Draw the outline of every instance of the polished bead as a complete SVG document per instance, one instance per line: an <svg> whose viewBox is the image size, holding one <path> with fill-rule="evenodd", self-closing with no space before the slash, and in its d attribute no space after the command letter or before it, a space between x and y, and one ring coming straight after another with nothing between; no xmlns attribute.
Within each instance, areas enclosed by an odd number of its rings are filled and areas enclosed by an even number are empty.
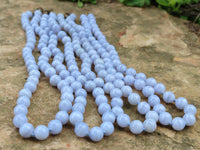
<svg viewBox="0 0 200 150"><path fill-rule="evenodd" d="M114 131L114 125L110 122L103 122L100 127L102 128L100 129L102 129L105 136L110 136Z"/></svg>
<svg viewBox="0 0 200 150"><path fill-rule="evenodd" d="M32 93L36 91L37 87L37 85L33 82L28 81L28 82L25 83L24 88L25 88L29 89Z"/></svg>
<svg viewBox="0 0 200 150"><path fill-rule="evenodd" d="M82 115L85 111L85 106L83 104L79 103L75 103L72 108L72 111L78 111L82 113Z"/></svg>
<svg viewBox="0 0 200 150"><path fill-rule="evenodd" d="M155 91L153 87L149 86L145 86L142 91L142 92L145 97L149 97L154 94Z"/></svg>
<svg viewBox="0 0 200 150"><path fill-rule="evenodd" d="M96 85L96 87L103 87L104 84L104 80L100 78L95 78L94 81Z"/></svg>
<svg viewBox="0 0 200 150"><path fill-rule="evenodd" d="M157 112L153 111L150 111L146 113L145 118L146 119L152 119L156 121L157 122L159 117Z"/></svg>
<svg viewBox="0 0 200 150"><path fill-rule="evenodd" d="M32 124L28 123L24 123L24 124L20 126L19 131L20 135L24 138L30 138L32 135L34 131L34 128Z"/></svg>
<svg viewBox="0 0 200 150"><path fill-rule="evenodd" d="M75 124L83 121L83 117L82 113L78 111L75 111L71 113L69 119L71 123L71 124L75 125Z"/></svg>
<svg viewBox="0 0 200 150"><path fill-rule="evenodd" d="M184 112L185 114L188 113L192 113L194 116L196 114L197 110L195 106L190 104L188 106L187 104L184 108Z"/></svg>
<svg viewBox="0 0 200 150"><path fill-rule="evenodd" d="M99 95L95 98L95 102L97 106L98 106L103 103L107 103L108 101L106 96L104 95Z"/></svg>
<svg viewBox="0 0 200 150"><path fill-rule="evenodd" d="M154 107L152 106L156 106L155 105L160 103L160 98L156 95L150 95L152 96L148 97L148 104L149 102L150 106Z"/></svg>
<svg viewBox="0 0 200 150"><path fill-rule="evenodd" d="M97 87L96 89L95 87L92 93L93 97L95 97L95 98L99 95L104 95L104 90L101 88Z"/></svg>
<svg viewBox="0 0 200 150"><path fill-rule="evenodd" d="M50 77L50 82L52 86L57 86L57 85L61 79L60 76L56 75L54 75Z"/></svg>
<svg viewBox="0 0 200 150"><path fill-rule="evenodd" d="M155 106L154 104L153 110L157 112L158 113L165 112L166 109L164 105L160 104L156 104Z"/></svg>
<svg viewBox="0 0 200 150"><path fill-rule="evenodd" d="M193 115L195 114L187 113L183 116L183 118L185 121L187 126L191 126L195 124L196 120L195 116Z"/></svg>
<svg viewBox="0 0 200 150"><path fill-rule="evenodd" d="M88 81L85 83L85 87L86 91L91 92L96 86L95 82L93 81Z"/></svg>
<svg viewBox="0 0 200 150"><path fill-rule="evenodd" d="M152 119L148 119L144 121L143 125L146 132L151 133L155 131L157 127L156 122L156 121Z"/></svg>
<svg viewBox="0 0 200 150"><path fill-rule="evenodd" d="M28 112L28 110L26 106L22 104L18 104L20 105L16 105L16 107L14 109L14 113L15 115L20 114L24 114L25 116Z"/></svg>
<svg viewBox="0 0 200 150"><path fill-rule="evenodd" d="M144 129L143 124L142 122L138 120L135 120L131 122L129 127L131 132L134 134L138 134L142 133Z"/></svg>
<svg viewBox="0 0 200 150"><path fill-rule="evenodd" d="M105 92L105 93L109 94L112 89L114 89L114 85L110 82L106 83L105 83L103 87L103 88Z"/></svg>
<svg viewBox="0 0 200 150"><path fill-rule="evenodd" d="M135 76L136 74L136 70L132 68L128 68L126 71L126 75L130 75Z"/></svg>
<svg viewBox="0 0 200 150"><path fill-rule="evenodd" d="M13 119L13 123L15 126L15 127L19 128L19 127L28 121L28 120L25 114L19 114L15 115L15 117Z"/></svg>
<svg viewBox="0 0 200 150"><path fill-rule="evenodd" d="M153 78L148 78L146 81L146 85L148 86L152 86L153 87L157 84L156 80Z"/></svg>
<svg viewBox="0 0 200 150"><path fill-rule="evenodd" d="M27 107L31 106L30 105L30 100L28 96L20 96L17 100L17 104L20 105L21 104L26 106Z"/></svg>
<svg viewBox="0 0 200 150"><path fill-rule="evenodd" d="M46 126L42 125L40 125L36 127L34 131L34 136L37 137L35 138L39 140L43 140L47 139L48 135L49 137L49 130Z"/></svg>
<svg viewBox="0 0 200 150"><path fill-rule="evenodd" d="M175 96L174 93L170 92L172 91L168 91L164 93L163 96L163 100L167 103L171 103L175 100Z"/></svg>
<svg viewBox="0 0 200 150"><path fill-rule="evenodd" d="M65 111L69 112L72 108L72 104L71 101L67 100L62 100L59 104L59 108L61 111Z"/></svg>
<svg viewBox="0 0 200 150"><path fill-rule="evenodd" d="M63 86L61 89L61 95L65 93L72 94L73 93L73 89L69 86Z"/></svg>
<svg viewBox="0 0 200 150"><path fill-rule="evenodd" d="M130 125L130 117L126 114L122 114L124 113L120 114L117 116L117 123L120 127L124 128Z"/></svg>
<svg viewBox="0 0 200 150"><path fill-rule="evenodd" d="M77 123L75 126L75 130L74 128L75 134L79 137L84 137L88 135L89 133L89 127L86 123L82 122Z"/></svg>
<svg viewBox="0 0 200 150"><path fill-rule="evenodd" d="M115 89L116 88L120 88L121 89L124 85L124 81L123 81L120 79L116 79L114 82Z"/></svg>
<svg viewBox="0 0 200 150"><path fill-rule="evenodd" d="M172 117L170 113L166 112L161 112L159 115L159 122L163 125L170 125L172 122Z"/></svg>
<svg viewBox="0 0 200 150"><path fill-rule="evenodd" d="M98 111L102 116L105 112L110 111L111 111L111 108L109 104L105 103L101 103L98 107Z"/></svg>
<svg viewBox="0 0 200 150"><path fill-rule="evenodd" d="M110 92L111 99L112 98L117 97L121 97L122 95L122 91L121 90L117 88L113 88Z"/></svg>
<svg viewBox="0 0 200 150"><path fill-rule="evenodd" d="M146 80L146 75L143 73L137 73L135 78L138 79Z"/></svg>
<svg viewBox="0 0 200 150"><path fill-rule="evenodd" d="M118 97L114 97L113 99L112 97L111 104L112 107L118 106L121 107L123 106L123 100L122 99Z"/></svg>
<svg viewBox="0 0 200 150"><path fill-rule="evenodd" d="M114 123L115 121L115 116L113 112L109 111L105 112L102 116L102 121L105 122L109 122Z"/></svg>
<svg viewBox="0 0 200 150"><path fill-rule="evenodd" d="M75 81L71 84L71 86L73 89L75 91L82 88L82 86L81 82Z"/></svg>
<svg viewBox="0 0 200 150"><path fill-rule="evenodd" d="M81 88L82 89L79 89L75 91L75 95L76 97L80 96L87 97L87 93L86 90L85 90Z"/></svg>
<svg viewBox="0 0 200 150"><path fill-rule="evenodd" d="M166 88L165 88L164 84L160 83L158 83L154 86L155 92L155 93L160 94L164 94Z"/></svg>
<svg viewBox="0 0 200 150"><path fill-rule="evenodd" d="M51 134L55 135L60 133L62 130L62 125L61 121L57 120L51 120L48 125L48 128Z"/></svg>
<svg viewBox="0 0 200 150"><path fill-rule="evenodd" d="M31 98L32 94L30 90L26 88L25 88L21 90L20 89L19 96L26 96L30 98Z"/></svg>
<svg viewBox="0 0 200 150"><path fill-rule="evenodd" d="M180 97L176 99L175 102L175 106L179 109L184 109L185 105L186 107L188 103L186 98L182 97Z"/></svg>
<svg viewBox="0 0 200 150"><path fill-rule="evenodd" d="M177 117L173 119L172 122L172 128L177 131L180 131L184 129L186 124L186 123L183 118L179 117Z"/></svg>
<svg viewBox="0 0 200 150"><path fill-rule="evenodd" d="M138 90L142 90L145 86L145 81L141 79L136 79L134 83L134 87Z"/></svg>
<svg viewBox="0 0 200 150"><path fill-rule="evenodd" d="M128 97L132 92L132 88L129 86L124 86L121 88L122 94L124 97Z"/></svg>
<svg viewBox="0 0 200 150"><path fill-rule="evenodd" d="M57 113L55 117L55 119L59 120L62 124L63 125L65 125L68 121L68 117L69 119L68 113L65 111L61 111L57 112Z"/></svg>
<svg viewBox="0 0 200 150"><path fill-rule="evenodd" d="M86 98L82 96L77 96L75 99L74 103L80 103L84 105L85 107L87 103L87 102Z"/></svg>
<svg viewBox="0 0 200 150"><path fill-rule="evenodd" d="M74 98L73 94L68 92L65 92L61 94L61 100L67 100L71 102L73 102Z"/></svg>
<svg viewBox="0 0 200 150"><path fill-rule="evenodd" d="M108 82L113 82L115 80L115 76L111 74L109 74L105 77L105 81Z"/></svg>
<svg viewBox="0 0 200 150"><path fill-rule="evenodd" d="M139 104L141 99L139 94L135 93L131 93L131 95L130 93L128 97L128 101L131 105L135 105Z"/></svg>
<svg viewBox="0 0 200 150"><path fill-rule="evenodd" d="M124 78L125 85L126 84L132 86L134 84L135 80L133 76L131 75L126 75Z"/></svg>
<svg viewBox="0 0 200 150"><path fill-rule="evenodd" d="M100 141L103 137L104 135L103 130L99 127L94 127L90 130L89 135L90 139L95 142L96 142Z"/></svg>
<svg viewBox="0 0 200 150"><path fill-rule="evenodd" d="M144 115L148 112L150 111L150 105L148 103L144 102L140 102L138 105L137 109L140 114Z"/></svg>

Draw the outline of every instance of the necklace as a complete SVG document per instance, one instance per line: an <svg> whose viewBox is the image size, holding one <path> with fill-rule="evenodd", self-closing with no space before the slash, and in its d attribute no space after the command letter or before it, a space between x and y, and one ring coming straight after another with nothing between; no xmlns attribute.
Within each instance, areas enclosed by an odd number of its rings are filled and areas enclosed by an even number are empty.
<svg viewBox="0 0 200 150"><path fill-rule="evenodd" d="M29 75L24 87L19 93L19 97L17 101L17 105L14 109L14 114L13 123L19 130L21 136L25 138L34 137L39 140L45 140L51 134L55 135L60 133L62 129L62 125L66 124L68 121L75 126L75 134L79 137L84 137L89 136L92 141L96 142L101 140L105 136L111 135L114 131L114 125L115 119L119 126L123 128L128 127L133 134L139 134L144 131L151 133L155 131L157 126L157 122L163 125L171 125L174 130L178 131L183 130L185 126L192 126L195 122L196 107L189 104L185 98L181 97L176 99L174 94L169 91L165 91L165 87L162 83L158 83L154 78L146 78L145 73L136 73L135 69L131 68L127 69L125 65L121 63L115 47L109 44L96 23L95 17L92 14L80 16L82 26L75 23L76 16L72 14L65 19L64 15L51 12L48 14L42 14L39 10L35 10L34 15L29 11L22 14L22 28L26 31L27 39L27 43L23 51L23 56ZM44 73L49 79L52 86L57 86L61 93L61 101L59 104L59 111L56 115L54 120L50 121L47 127L43 125L39 125L34 129L33 125L29 123L26 116L28 112L27 108L29 107L32 93L36 91L40 76L40 71ZM102 118L103 122L100 127L94 127L90 129L88 125L83 122L85 109L87 102L86 98L87 92L91 92L98 107L98 111ZM132 105L137 105L137 109L140 114L145 115L145 120L143 123L139 120L130 121L130 117L122 110L123 102L122 97L128 97L128 102ZM171 114L165 111L165 106L160 103L160 98L156 95L161 95L165 103L174 103L178 109L183 109L185 114L182 118L180 117L172 118ZM32 54L36 41L35 33L40 37L39 42L37 47L41 54L38 59L37 65L35 59ZM148 103L141 100L140 96L132 91L133 85L137 90L141 90L144 96L148 98ZM74 52L82 61L80 72L75 59ZM59 39L64 45L64 53L56 46ZM110 95L111 99L111 107L108 103L105 93ZM52 64L47 63L52 56L53 58ZM91 70L93 63L95 72ZM66 66L62 63L66 62ZM32 17L31 21L28 20Z"/></svg>

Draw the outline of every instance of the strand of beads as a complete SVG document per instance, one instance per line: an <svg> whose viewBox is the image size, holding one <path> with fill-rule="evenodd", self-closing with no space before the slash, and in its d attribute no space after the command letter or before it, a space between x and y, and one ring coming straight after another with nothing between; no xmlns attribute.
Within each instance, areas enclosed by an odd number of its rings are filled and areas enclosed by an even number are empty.
<svg viewBox="0 0 200 150"><path fill-rule="evenodd" d="M142 114L146 114L146 118L152 118L156 120L156 122L159 118L159 122L163 125L172 125L173 129L179 131L183 129L184 129L185 125L190 126L194 124L196 120L194 115L196 114L196 110L195 106L187 104L187 100L186 99L182 97L175 99L175 97L173 93L169 91L165 92L165 86L161 83L157 83L155 79L154 78L150 78L146 79L146 75L143 73L139 73L134 76L136 80L134 82L134 87L138 90L142 90L143 96L148 97L148 101L151 106L153 106L153 110L157 112L159 115L159 117L157 117L156 113L151 111L149 112L145 110L149 110L149 106L144 102L141 102L138 106L138 111ZM159 95L163 95L163 99L166 103L170 103L175 102L176 107L179 109L184 109L185 116L184 114L183 118L179 117L172 119L172 115L167 112L165 112L165 108L161 103L160 105L160 100L158 96L153 94L155 93L154 92ZM88 15L89 21L91 25L91 29L94 35L100 42L103 46L107 48L108 52L113 47L109 45L109 43L104 39L106 38L101 38L102 34L96 23L95 19L93 15ZM125 68L123 64L121 64L119 60L113 60L113 65L117 64L116 69L119 70L123 71L125 74L126 66ZM135 74L134 70L133 71Z"/></svg>

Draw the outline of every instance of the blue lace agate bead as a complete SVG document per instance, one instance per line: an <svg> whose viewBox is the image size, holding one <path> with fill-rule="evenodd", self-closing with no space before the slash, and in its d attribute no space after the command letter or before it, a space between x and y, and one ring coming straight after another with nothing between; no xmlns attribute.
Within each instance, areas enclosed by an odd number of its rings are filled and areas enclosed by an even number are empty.
<svg viewBox="0 0 200 150"><path fill-rule="evenodd" d="M159 115L159 122L163 125L170 125L172 122L172 117L170 113L166 112L161 112Z"/></svg>
<svg viewBox="0 0 200 150"><path fill-rule="evenodd" d="M144 121L143 125L146 132L151 133L155 131L157 127L156 122L156 121L152 119L148 119Z"/></svg>
<svg viewBox="0 0 200 150"><path fill-rule="evenodd" d="M148 97L154 94L155 91L153 87L149 86L145 86L142 91L143 95L146 97Z"/></svg>
<svg viewBox="0 0 200 150"><path fill-rule="evenodd" d="M175 102L175 106L179 109L184 109L184 107L188 104L187 99L183 97L180 97L176 99Z"/></svg>
<svg viewBox="0 0 200 150"><path fill-rule="evenodd" d="M175 117L172 121L172 128L177 131L180 131L184 129L186 124L186 123L183 118L179 117Z"/></svg>
<svg viewBox="0 0 200 150"><path fill-rule="evenodd" d="M118 97L114 97L113 99L112 97L111 104L112 107L118 106L121 107L123 106L123 100L122 99Z"/></svg>
<svg viewBox="0 0 200 150"><path fill-rule="evenodd" d="M98 107L98 112L102 115L106 112L111 110L111 108L109 104L107 103L101 103Z"/></svg>
<svg viewBox="0 0 200 150"><path fill-rule="evenodd" d="M117 97L121 97L122 95L122 91L121 90L117 88L113 88L110 92L111 99L112 98Z"/></svg>
<svg viewBox="0 0 200 150"><path fill-rule="evenodd" d="M165 88L164 84L160 83L158 83L154 86L155 92L155 93L159 94L163 94L164 93L166 88Z"/></svg>
<svg viewBox="0 0 200 150"><path fill-rule="evenodd" d="M43 140L47 139L48 135L49 137L49 130L46 126L42 125L40 125L36 127L34 131L34 136L37 137L35 138L39 140Z"/></svg>
<svg viewBox="0 0 200 150"><path fill-rule="evenodd" d="M124 85L124 81L123 81L120 79L116 79L114 82L114 86L117 88L122 88Z"/></svg>
<svg viewBox="0 0 200 150"><path fill-rule="evenodd" d="M61 111L57 112L57 113L55 117L55 119L60 121L62 124L63 125L65 125L68 121L69 117L67 112L65 111Z"/></svg>
<svg viewBox="0 0 200 150"><path fill-rule="evenodd" d="M59 108L61 111L65 111L69 112L72 108L72 103L68 100L62 100L59 104Z"/></svg>
<svg viewBox="0 0 200 150"><path fill-rule="evenodd" d="M164 93L163 96L163 100L167 103L171 103L175 100L175 96L173 92L169 91L168 91Z"/></svg>
<svg viewBox="0 0 200 150"><path fill-rule="evenodd" d="M24 124L20 126L19 131L20 135L24 138L30 138L32 135L34 131L34 128L32 124L28 123L24 123Z"/></svg>
<svg viewBox="0 0 200 150"><path fill-rule="evenodd" d="M194 116L196 114L197 110L195 106L190 104L188 106L187 104L184 108L184 112L185 114L188 113L192 113Z"/></svg>
<svg viewBox="0 0 200 150"><path fill-rule="evenodd" d="M195 116L193 115L195 114L187 113L183 116L183 118L185 121L187 126L191 126L195 124L196 120Z"/></svg>
<svg viewBox="0 0 200 150"><path fill-rule="evenodd" d="M132 105L136 105L140 103L141 99L140 95L136 93L133 93L129 94L128 98L128 102Z"/></svg>
<svg viewBox="0 0 200 150"><path fill-rule="evenodd" d="M114 85L110 82L106 83L105 83L103 87L104 90L106 94L109 94L112 89L114 89Z"/></svg>
<svg viewBox="0 0 200 150"><path fill-rule="evenodd" d="M143 73L137 73L135 78L138 79L146 80L146 75Z"/></svg>
<svg viewBox="0 0 200 150"><path fill-rule="evenodd" d="M97 142L101 140L102 140L102 139L104 135L103 130L99 127L94 127L90 130L89 135L90 139L95 142Z"/></svg>
<svg viewBox="0 0 200 150"><path fill-rule="evenodd" d="M14 113L15 115L20 114L24 114L25 116L28 112L28 110L26 106L21 104L20 105L16 105L14 109Z"/></svg>
<svg viewBox="0 0 200 150"><path fill-rule="evenodd" d="M137 109L139 113L143 115L150 111L150 105L148 103L144 102L140 102L138 105Z"/></svg>
<svg viewBox="0 0 200 150"><path fill-rule="evenodd" d="M75 125L75 124L83 121L83 117L82 113L79 112L79 111L75 111L71 113L69 119L71 123L71 124Z"/></svg>
<svg viewBox="0 0 200 150"><path fill-rule="evenodd" d="M88 81L85 83L85 87L86 91L91 92L96 86L95 82L93 81Z"/></svg>
<svg viewBox="0 0 200 150"><path fill-rule="evenodd" d="M136 74L136 70L132 68L128 68L126 71L126 75L130 75L135 76Z"/></svg>
<svg viewBox="0 0 200 150"><path fill-rule="evenodd" d="M72 111L78 111L82 113L82 115L85 111L85 108L83 104L79 103L75 103L72 108Z"/></svg>
<svg viewBox="0 0 200 150"><path fill-rule="evenodd" d="M13 123L15 126L15 127L19 128L19 127L28 121L28 120L25 114L19 114L15 115L15 117L13 119Z"/></svg>
<svg viewBox="0 0 200 150"><path fill-rule="evenodd" d="M136 79L134 83L134 87L138 90L142 90L145 86L145 81L141 79Z"/></svg>
<svg viewBox="0 0 200 150"><path fill-rule="evenodd" d="M120 127L124 128L130 125L130 117L126 114L122 114L124 113L120 114L117 116L117 123Z"/></svg>
<svg viewBox="0 0 200 150"><path fill-rule="evenodd" d="M164 105L160 104L156 104L155 106L154 104L153 110L157 112L158 113L165 112L166 109Z"/></svg>
<svg viewBox="0 0 200 150"><path fill-rule="evenodd" d="M156 104L160 104L160 98L156 95L150 95L152 96L148 97L148 102L153 108Z"/></svg>
<svg viewBox="0 0 200 150"><path fill-rule="evenodd" d="M126 84L132 86L133 85L135 81L134 77L130 75L126 75L124 78L125 85Z"/></svg>
<svg viewBox="0 0 200 150"><path fill-rule="evenodd" d="M134 134L138 134L142 133L144 129L143 124L140 120L135 120L130 123L130 127L129 127L131 132Z"/></svg>
<svg viewBox="0 0 200 150"><path fill-rule="evenodd" d="M152 86L153 87L157 84L156 80L153 78L148 78L146 81L146 85L148 86Z"/></svg>
<svg viewBox="0 0 200 150"><path fill-rule="evenodd" d="M124 97L128 97L130 93L131 95L132 91L132 88L129 86L124 86L121 88L122 94Z"/></svg>
<svg viewBox="0 0 200 150"><path fill-rule="evenodd" d="M110 122L103 122L100 127L103 131L105 136L107 136L111 135L114 131L114 125Z"/></svg>
<svg viewBox="0 0 200 150"><path fill-rule="evenodd" d="M102 88L98 87L97 88L93 88L95 89L92 91L93 98L94 96L95 98L99 95L104 95L104 90Z"/></svg>
<svg viewBox="0 0 200 150"><path fill-rule="evenodd" d="M104 95L99 95L95 98L95 102L97 106L98 106L103 103L107 103L108 101L106 96Z"/></svg>
<svg viewBox="0 0 200 150"><path fill-rule="evenodd" d="M75 130L74 128L75 134L79 137L84 137L88 135L89 133L89 127L86 123L82 122L77 123L75 126Z"/></svg>
<svg viewBox="0 0 200 150"><path fill-rule="evenodd" d="M107 112L105 112L102 117L102 121L105 122L109 122L114 123L115 121L115 116L113 112L109 111Z"/></svg>
<svg viewBox="0 0 200 150"><path fill-rule="evenodd" d="M159 117L157 112L153 111L150 111L146 113L145 118L146 119L152 119L156 121L157 122Z"/></svg>
<svg viewBox="0 0 200 150"><path fill-rule="evenodd" d="M60 133L62 130L62 125L61 121L57 120L51 120L48 125L48 128L51 134L55 135Z"/></svg>
<svg viewBox="0 0 200 150"><path fill-rule="evenodd" d="M119 115L124 113L123 109L121 107L117 106L116 106L112 108L112 112L114 113L116 117Z"/></svg>

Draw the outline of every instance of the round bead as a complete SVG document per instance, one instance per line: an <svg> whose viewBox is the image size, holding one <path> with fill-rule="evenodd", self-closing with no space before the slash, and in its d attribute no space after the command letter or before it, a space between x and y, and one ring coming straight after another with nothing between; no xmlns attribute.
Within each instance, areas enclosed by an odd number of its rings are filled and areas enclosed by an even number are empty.
<svg viewBox="0 0 200 150"><path fill-rule="evenodd" d="M160 102L160 98L156 95L150 95L152 96L148 97L148 103L153 107L157 104L161 103Z"/></svg>
<svg viewBox="0 0 200 150"><path fill-rule="evenodd" d="M61 121L57 120L51 120L48 125L48 128L51 134L55 135L60 133L62 130L62 125Z"/></svg>
<svg viewBox="0 0 200 150"><path fill-rule="evenodd" d="M105 83L103 87L104 90L106 94L109 94L112 89L114 89L114 85L112 83L108 82L109 83Z"/></svg>
<svg viewBox="0 0 200 150"><path fill-rule="evenodd" d="M122 114L124 113L120 114L117 116L117 123L120 127L124 128L130 125L130 117L126 114Z"/></svg>
<svg viewBox="0 0 200 150"><path fill-rule="evenodd" d="M175 100L175 96L174 93L170 92L172 91L168 91L164 93L163 96L163 100L167 103L171 103Z"/></svg>
<svg viewBox="0 0 200 150"><path fill-rule="evenodd" d="M81 96L83 97L87 97L87 93L86 90L85 90L81 88L81 89L76 90L75 95L76 97Z"/></svg>
<svg viewBox="0 0 200 150"><path fill-rule="evenodd" d="M34 136L35 134L36 139L40 140L44 140L47 139L48 135L49 137L49 130L46 126L42 125L40 125L36 127L34 131Z"/></svg>
<svg viewBox="0 0 200 150"><path fill-rule="evenodd" d="M131 93L131 95L130 93L128 97L128 101L131 105L135 105L139 104L141 99L139 94L135 93Z"/></svg>
<svg viewBox="0 0 200 150"><path fill-rule="evenodd" d="M83 104L79 103L75 103L72 108L72 111L78 111L82 113L82 115L85 111L85 108Z"/></svg>
<svg viewBox="0 0 200 150"><path fill-rule="evenodd" d="M79 96L75 98L75 103L80 103L84 105L85 107L87 103L87 102L86 98L82 96Z"/></svg>
<svg viewBox="0 0 200 150"><path fill-rule="evenodd" d="M115 76L111 74L109 74L105 77L105 81L108 82L113 82L115 80Z"/></svg>
<svg viewBox="0 0 200 150"><path fill-rule="evenodd" d="M138 105L137 109L139 113L143 115L150 111L150 105L148 103L144 102L140 102Z"/></svg>
<svg viewBox="0 0 200 150"><path fill-rule="evenodd" d="M50 77L50 84L53 86L57 86L57 85L61 79L60 76L56 75L54 75Z"/></svg>
<svg viewBox="0 0 200 150"><path fill-rule="evenodd" d="M137 73L136 75L136 79L139 79L146 80L146 75L143 73Z"/></svg>
<svg viewBox="0 0 200 150"><path fill-rule="evenodd" d="M81 88L82 88L82 84L80 82L76 81L74 81L71 85L71 86L73 89L75 91Z"/></svg>
<svg viewBox="0 0 200 150"><path fill-rule="evenodd" d="M126 75L124 78L125 85L126 84L132 86L134 84L135 80L133 76L131 75Z"/></svg>
<svg viewBox="0 0 200 150"><path fill-rule="evenodd" d="M136 74L136 70L132 68L128 68L126 71L126 75L130 75L135 76Z"/></svg>
<svg viewBox="0 0 200 150"><path fill-rule="evenodd" d="M194 116L196 114L197 110L195 106L190 104L188 106L187 104L184 108L184 112L185 114L188 113L192 113Z"/></svg>
<svg viewBox="0 0 200 150"><path fill-rule="evenodd" d="M121 107L117 106L116 106L112 108L112 112L114 113L116 117L119 115L124 113L123 109Z"/></svg>
<svg viewBox="0 0 200 150"><path fill-rule="evenodd" d="M152 119L156 121L157 122L159 117L157 112L153 111L150 111L146 113L145 118L146 119Z"/></svg>
<svg viewBox="0 0 200 150"><path fill-rule="evenodd" d="M93 92L92 93L93 97L95 97L95 98L99 95L104 95L104 90L103 89L98 87L99 88L94 88Z"/></svg>
<svg viewBox="0 0 200 150"><path fill-rule="evenodd" d="M110 92L111 99L112 98L117 97L121 97L122 95L122 91L121 90L117 88L113 88Z"/></svg>
<svg viewBox="0 0 200 150"><path fill-rule="evenodd" d="M61 94L61 99L62 101L65 100L72 102L73 102L74 98L73 94L68 92L65 92Z"/></svg>
<svg viewBox="0 0 200 150"><path fill-rule="evenodd" d="M19 104L21 105L16 105L16 107L14 109L14 113L15 115L20 114L24 114L25 116L28 112L28 111L27 107L25 105Z"/></svg>
<svg viewBox="0 0 200 150"><path fill-rule="evenodd" d="M145 86L142 91L143 95L146 97L148 97L154 94L155 91L153 87L149 86Z"/></svg>
<svg viewBox="0 0 200 150"><path fill-rule="evenodd" d="M102 115L106 112L111 110L111 108L109 104L105 103L101 103L98 108L98 112Z"/></svg>
<svg viewBox="0 0 200 150"><path fill-rule="evenodd" d="M104 84L104 80L100 78L95 78L94 81L96 85L96 87L103 87Z"/></svg>
<svg viewBox="0 0 200 150"><path fill-rule="evenodd" d="M104 135L103 130L99 127L94 127L90 130L89 135L90 139L95 142L96 142L100 141L103 137Z"/></svg>
<svg viewBox="0 0 200 150"><path fill-rule="evenodd" d="M57 112L57 113L55 117L55 119L60 121L62 124L63 125L65 125L68 121L68 117L69 119L68 113L65 111L61 111Z"/></svg>
<svg viewBox="0 0 200 150"><path fill-rule="evenodd" d="M165 110L166 110L164 105L160 104L156 104L155 106L154 104L153 110L157 112L158 113L165 112Z"/></svg>
<svg viewBox="0 0 200 150"><path fill-rule="evenodd" d="M145 81L141 79L136 79L134 83L134 87L138 90L142 90L143 89L145 85Z"/></svg>
<svg viewBox="0 0 200 150"><path fill-rule="evenodd" d="M145 129L146 132L151 133L155 131L157 126L156 123L156 121L152 119L148 119L144 121L143 125Z"/></svg>
<svg viewBox="0 0 200 150"><path fill-rule="evenodd" d="M152 86L153 87L157 84L156 80L153 78L148 78L146 81L146 85L148 86Z"/></svg>
<svg viewBox="0 0 200 150"><path fill-rule="evenodd" d="M20 135L24 138L30 138L32 135L34 131L34 128L32 124L28 123L24 123L24 124L20 126L19 131Z"/></svg>
<svg viewBox="0 0 200 150"><path fill-rule="evenodd" d="M187 99L183 97L180 97L176 99L175 102L175 106L179 109L184 109L184 107L188 104Z"/></svg>
<svg viewBox="0 0 200 150"><path fill-rule="evenodd" d="M19 114L15 115L15 117L13 119L13 123L15 126L15 127L19 128L19 127L28 121L28 120L25 114Z"/></svg>
<svg viewBox="0 0 200 150"><path fill-rule="evenodd" d="M103 103L107 103L108 101L106 96L102 95L98 95L95 99L95 102L97 106L98 106Z"/></svg>
<svg viewBox="0 0 200 150"><path fill-rule="evenodd" d="M130 123L130 127L129 127L131 132L134 134L139 134L143 132L144 128L142 122L138 120L135 120Z"/></svg>
<svg viewBox="0 0 200 150"><path fill-rule="evenodd" d="M96 86L94 81L88 81L85 83L85 87L86 91L91 92Z"/></svg>
<svg viewBox="0 0 200 150"><path fill-rule="evenodd" d="M69 112L72 108L72 103L68 100L62 100L59 104L59 108L61 111L65 111Z"/></svg>
<svg viewBox="0 0 200 150"><path fill-rule="evenodd" d="M170 113L166 112L161 112L159 115L159 122L163 125L170 125L172 122L172 117Z"/></svg>
<svg viewBox="0 0 200 150"><path fill-rule="evenodd" d="M103 122L100 127L101 127L101 128L103 131L105 136L107 136L111 135L114 131L114 127L112 123L110 122Z"/></svg>
<svg viewBox="0 0 200 150"><path fill-rule="evenodd" d="M183 118L185 121L187 126L191 126L195 124L196 120L195 116L193 114L189 113L188 113L184 115Z"/></svg>
<svg viewBox="0 0 200 150"><path fill-rule="evenodd" d="M154 86L155 92L155 93L159 94L163 94L164 93L166 88L165 88L164 84L160 83L158 83Z"/></svg>
<svg viewBox="0 0 200 150"><path fill-rule="evenodd" d="M114 97L113 99L112 97L111 104L112 107L118 106L121 107L123 106L123 100L122 99L118 97Z"/></svg>
<svg viewBox="0 0 200 150"><path fill-rule="evenodd" d="M88 135L89 133L89 127L86 123L82 122L79 122L81 123L77 123L75 126L75 130L74 128L75 134L79 137L84 137Z"/></svg>
<svg viewBox="0 0 200 150"><path fill-rule="evenodd" d="M114 81L114 86L117 88L122 88L124 85L124 81L120 80L122 79L118 79Z"/></svg>
<svg viewBox="0 0 200 150"><path fill-rule="evenodd" d="M172 128L177 131L180 131L184 129L185 127L186 122L185 122L183 118L179 117L177 117L173 119L172 122Z"/></svg>
<svg viewBox="0 0 200 150"><path fill-rule="evenodd" d="M28 96L26 97L31 98L32 94L30 90L26 88L25 88L21 90L20 90L19 94L20 98L22 96Z"/></svg>
<svg viewBox="0 0 200 150"><path fill-rule="evenodd" d="M110 122L114 123L115 121L115 116L113 112L107 112L103 114L102 119L103 122Z"/></svg>
<svg viewBox="0 0 200 150"><path fill-rule="evenodd" d="M82 113L79 112L79 111L75 111L71 113L69 119L71 123L71 124L75 125L75 124L83 121L83 117Z"/></svg>
<svg viewBox="0 0 200 150"><path fill-rule="evenodd" d="M122 94L124 97L128 97L130 93L131 95L132 91L132 88L129 86L124 86L121 88Z"/></svg>

